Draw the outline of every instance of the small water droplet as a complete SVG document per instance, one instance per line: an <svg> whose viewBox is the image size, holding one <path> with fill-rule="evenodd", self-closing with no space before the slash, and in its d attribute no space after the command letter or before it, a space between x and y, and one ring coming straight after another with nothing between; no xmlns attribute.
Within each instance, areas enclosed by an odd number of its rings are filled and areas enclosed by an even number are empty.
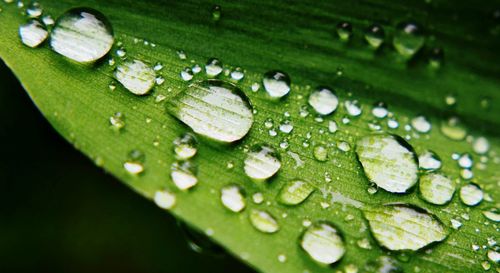
<svg viewBox="0 0 500 273"><path fill-rule="evenodd" d="M278 231L279 227L278 223L272 215L267 212L259 210L253 209L250 213L249 219L253 227L259 231L265 233L274 233Z"/></svg>
<svg viewBox="0 0 500 273"><path fill-rule="evenodd" d="M419 167L421 169L425 170L432 171L440 169L442 164L441 160L437 154L432 151L428 150L426 150L418 157Z"/></svg>
<svg viewBox="0 0 500 273"><path fill-rule="evenodd" d="M287 258L286 255L282 254L278 255L278 261L282 263L286 262Z"/></svg>
<svg viewBox="0 0 500 273"><path fill-rule="evenodd" d="M334 133L337 132L338 128L337 122L335 121L329 121L328 125L328 129L330 133Z"/></svg>
<svg viewBox="0 0 500 273"><path fill-rule="evenodd" d="M281 125L280 123L279 130L282 132L286 134L292 133L290 132L292 131L294 127L293 126L290 122L290 121L286 120L288 121L284 121Z"/></svg>
<svg viewBox="0 0 500 273"><path fill-rule="evenodd" d="M396 30L393 41L393 44L397 51L403 56L409 58L416 54L416 52L420 50L424 44L425 40L425 37L419 25L413 22L403 22L397 25Z"/></svg>
<svg viewBox="0 0 500 273"><path fill-rule="evenodd" d="M462 123L457 117L452 117L450 118L442 121L441 124L440 129L443 134L447 137L452 140L460 141L464 139L466 137L467 133L465 126Z"/></svg>
<svg viewBox="0 0 500 273"><path fill-rule="evenodd" d="M339 101L335 93L328 88L324 87L320 87L310 94L308 101L309 105L313 107L316 112L321 115L328 115L334 112L337 108Z"/></svg>
<svg viewBox="0 0 500 273"><path fill-rule="evenodd" d="M261 204L264 200L263 194L259 192L256 193L252 195L252 199L255 204Z"/></svg>
<svg viewBox="0 0 500 273"><path fill-rule="evenodd" d="M187 58L187 56L183 50L179 50L175 53L177 53L178 58L182 60L186 60Z"/></svg>
<svg viewBox="0 0 500 273"><path fill-rule="evenodd" d="M469 183L469 184L462 186L460 190L460 198L463 203L468 206L475 206L482 202L483 198L483 192L479 185L473 183Z"/></svg>
<svg viewBox="0 0 500 273"><path fill-rule="evenodd" d="M500 222L500 213L499 209L495 208L488 210L482 212L485 217L490 220L496 222Z"/></svg>
<svg viewBox="0 0 500 273"><path fill-rule="evenodd" d="M372 135L366 136L357 141L356 147L356 151L358 158L362 165L364 172L369 180L389 192L404 193L418 181L418 169L416 156L411 146L405 140L398 136L381 134Z"/></svg>
<svg viewBox="0 0 500 273"><path fill-rule="evenodd" d="M447 237L448 233L444 225L433 215L420 209L401 204L393 204L364 209L364 214L369 223L372 233L377 241L383 246L390 250L400 251L403 250L418 250L434 242L438 242L442 241Z"/></svg>
<svg viewBox="0 0 500 273"><path fill-rule="evenodd" d="M422 133L427 133L431 130L432 126L430 122L428 121L426 117L420 115L420 116L415 117L411 120L411 124L412 126L417 132Z"/></svg>
<svg viewBox="0 0 500 273"><path fill-rule="evenodd" d="M459 157L458 162L459 167L469 169L471 168L473 164L473 160L471 155L467 153L464 153Z"/></svg>
<svg viewBox="0 0 500 273"><path fill-rule="evenodd" d="M316 145L313 149L313 155L315 159L321 162L327 161L328 157L328 149L323 145Z"/></svg>
<svg viewBox="0 0 500 273"><path fill-rule="evenodd" d="M230 210L234 212L240 212L245 208L246 204L245 199L242 188L237 185L232 184L234 185L228 185L222 188L221 191L221 201L224 206L225 207Z"/></svg>
<svg viewBox="0 0 500 273"><path fill-rule="evenodd" d="M144 171L144 166L143 164L145 156L144 155L141 151L137 150L133 150L129 153L127 161L125 161L123 165L126 171L131 174L134 175L138 175L143 173Z"/></svg>
<svg viewBox="0 0 500 273"><path fill-rule="evenodd" d="M372 110L372 115L376 117L377 118L381 119L385 118L388 114L388 110L386 104L383 102L379 102L375 104Z"/></svg>
<svg viewBox="0 0 500 273"><path fill-rule="evenodd" d="M30 20L29 22L19 27L19 33L22 43L27 46L33 48L37 47L43 43L48 37L48 32L44 26L39 22L35 20Z"/></svg>
<svg viewBox="0 0 500 273"><path fill-rule="evenodd" d="M196 175L196 167L189 161L179 161L173 163L171 167L171 178L175 185L181 190L187 190L195 186L198 182Z"/></svg>
<svg viewBox="0 0 500 273"><path fill-rule="evenodd" d="M181 78L185 81L190 81L194 76L194 74L190 67L185 67L181 72L180 74Z"/></svg>
<svg viewBox="0 0 500 273"><path fill-rule="evenodd" d="M419 184L419 188L422 198L428 202L434 204L439 205L443 205L449 202L452 198L455 191L455 184L452 180L445 176L441 174L435 173L431 173L425 174L420 178Z"/></svg>
<svg viewBox="0 0 500 273"><path fill-rule="evenodd" d="M397 120L393 119L388 119L387 122L388 127L392 129L397 129L399 126L399 122Z"/></svg>
<svg viewBox="0 0 500 273"><path fill-rule="evenodd" d="M336 27L337 35L339 36L340 40L345 42L350 40L349 39L351 38L352 34L352 25L348 22L339 22Z"/></svg>
<svg viewBox="0 0 500 273"><path fill-rule="evenodd" d="M309 226L303 234L300 241L300 245L310 257L315 261L321 264L328 265L335 263L342 258L346 251L343 239L337 230L330 224L324 222L320 222Z"/></svg>
<svg viewBox="0 0 500 273"><path fill-rule="evenodd" d="M369 240L366 238L365 238L358 240L356 243L358 246L359 247L363 249L372 249L372 247Z"/></svg>
<svg viewBox="0 0 500 273"><path fill-rule="evenodd" d="M257 145L252 147L248 153L246 158L244 162L244 170L247 176L254 180L260 181L265 180L271 177L278 172L281 167L281 163L277 153L271 148L267 146Z"/></svg>
<svg viewBox="0 0 500 273"><path fill-rule="evenodd" d="M215 77L219 75L223 70L222 64L219 60L215 58L210 58L205 66L206 74L211 77Z"/></svg>
<svg viewBox="0 0 500 273"><path fill-rule="evenodd" d="M176 203L176 196L172 193L168 191L164 190L162 191L156 191L154 197L154 201L157 206L163 209L170 209L174 207Z"/></svg>
<svg viewBox="0 0 500 273"><path fill-rule="evenodd" d="M372 48L377 49L379 48L384 41L385 35L384 29L380 25L376 24L373 24L367 28L365 32L364 37L367 42Z"/></svg>
<svg viewBox="0 0 500 273"><path fill-rule="evenodd" d="M51 15L46 15L42 17L42 21L44 25L49 26L51 26L55 24L55 22Z"/></svg>
<svg viewBox="0 0 500 273"><path fill-rule="evenodd" d="M475 153L480 154L480 155L485 154L489 151L490 145L488 139L484 137L478 137L473 141L472 146L472 147Z"/></svg>
<svg viewBox="0 0 500 273"><path fill-rule="evenodd" d="M244 75L244 73L241 69L241 68L237 67L239 68L236 68L236 69L232 71L230 75L232 79L238 81L242 79L243 79Z"/></svg>
<svg viewBox="0 0 500 273"><path fill-rule="evenodd" d="M362 114L362 109L357 100L348 100L344 102L344 105L347 112L350 116L356 117Z"/></svg>
<svg viewBox="0 0 500 273"><path fill-rule="evenodd" d="M111 128L117 131L119 131L125 127L124 115L120 112L116 112L114 115L109 118L109 121L111 125Z"/></svg>
<svg viewBox="0 0 500 273"><path fill-rule="evenodd" d="M57 20L51 34L50 45L54 51L68 58L81 63L88 63L96 61L106 55L110 50L114 42L113 31L111 25L105 16L101 13L95 10L87 8L74 8L61 15Z"/></svg>
<svg viewBox="0 0 500 273"><path fill-rule="evenodd" d="M435 47L431 49L429 56L429 65L433 68L437 68L441 67L444 57L444 53L443 49L438 47Z"/></svg>
<svg viewBox="0 0 500 273"><path fill-rule="evenodd" d="M488 251L487 255L489 260L494 263L500 263L500 253L494 250L488 250Z"/></svg>
<svg viewBox="0 0 500 273"><path fill-rule="evenodd" d="M344 141L341 141L337 142L337 148L342 151L345 152L346 152L350 151L351 147L349 143Z"/></svg>
<svg viewBox="0 0 500 273"><path fill-rule="evenodd" d="M217 5L214 5L212 8L212 20L215 22L219 21L221 17L222 11L221 6Z"/></svg>
<svg viewBox="0 0 500 273"><path fill-rule="evenodd" d="M177 159L184 160L192 158L197 152L197 143L196 139L192 134L186 133L175 139L173 143L174 145L174 150Z"/></svg>
<svg viewBox="0 0 500 273"><path fill-rule="evenodd" d="M115 73L115 77L127 90L136 95L146 95L151 90L155 83L156 77L154 70L147 65L143 62L139 60L134 60L132 61L127 61L117 66Z"/></svg>
<svg viewBox="0 0 500 273"><path fill-rule="evenodd" d="M293 180L286 183L281 189L278 195L278 200L281 204L288 205L297 205L305 201L311 194L314 190L314 187L309 183L302 180Z"/></svg>
<svg viewBox="0 0 500 273"><path fill-rule="evenodd" d="M265 73L263 78L263 82L264 88L269 96L274 99L278 99L283 97L290 92L290 80L289 76L285 73L280 71L270 71Z"/></svg>
<svg viewBox="0 0 500 273"><path fill-rule="evenodd" d="M253 117L252 108L246 95L235 86L231 84L218 80L208 80L190 84L185 91L180 93L168 102L167 107L169 113L176 117L190 127L196 133L218 141L229 143L236 141L244 137L250 129L253 123Z"/></svg>
<svg viewBox="0 0 500 273"><path fill-rule="evenodd" d="M41 5L37 2L35 1L33 1L27 6L26 13L30 18L37 18L41 16L43 12L43 9Z"/></svg>

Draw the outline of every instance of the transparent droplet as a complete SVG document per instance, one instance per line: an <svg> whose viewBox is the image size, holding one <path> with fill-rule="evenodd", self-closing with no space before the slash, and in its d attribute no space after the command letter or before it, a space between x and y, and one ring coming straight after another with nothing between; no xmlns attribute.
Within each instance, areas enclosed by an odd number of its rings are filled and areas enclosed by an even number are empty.
<svg viewBox="0 0 500 273"><path fill-rule="evenodd" d="M179 161L172 164L171 169L171 178L175 185L181 190L187 190L195 186L198 182L196 175L196 167L189 161Z"/></svg>
<svg viewBox="0 0 500 273"><path fill-rule="evenodd" d="M351 147L349 143L344 141L341 141L337 142L337 148L342 151L345 152L346 152L350 151Z"/></svg>
<svg viewBox="0 0 500 273"><path fill-rule="evenodd" d="M435 47L431 49L429 56L429 65L434 68L439 68L441 65L443 61L444 57L444 53L443 49L438 47Z"/></svg>
<svg viewBox="0 0 500 273"><path fill-rule="evenodd" d="M217 5L214 5L212 8L212 20L216 22L220 20L221 16L221 6Z"/></svg>
<svg viewBox="0 0 500 273"><path fill-rule="evenodd" d="M120 112L117 112L109 118L109 121L111 125L112 129L119 131L125 127L124 115Z"/></svg>
<svg viewBox="0 0 500 273"><path fill-rule="evenodd" d="M281 204L288 205L297 205L305 201L314 190L314 187L309 183L305 181L298 179L300 180L295 180L289 181L282 187L278 195L278 200Z"/></svg>
<svg viewBox="0 0 500 273"><path fill-rule="evenodd" d="M313 107L316 112L321 115L328 115L334 112L337 108L339 102L337 97L335 93L329 89L325 87L321 87L316 90L310 94L308 101L309 105Z"/></svg>
<svg viewBox="0 0 500 273"><path fill-rule="evenodd" d="M210 58L205 66L206 74L209 76L214 77L219 75L223 70L222 64L219 59L213 58L211 60Z"/></svg>
<svg viewBox="0 0 500 273"><path fill-rule="evenodd" d="M218 80L208 80L189 85L187 89L180 93L168 102L167 108L170 113L189 126L196 133L215 140L228 143L236 141L244 137L250 129L253 123L253 117L252 108L245 94L234 85Z"/></svg>
<svg viewBox="0 0 500 273"><path fill-rule="evenodd" d="M176 196L172 193L168 191L164 190L162 191L156 191L154 197L154 201L157 206L163 209L170 209L174 207L176 203Z"/></svg>
<svg viewBox="0 0 500 273"><path fill-rule="evenodd" d="M135 60L131 61L126 61L121 64L117 66L115 73L115 77L127 90L136 95L144 95L148 94L155 84L156 77L155 73L153 69L143 62L139 60Z"/></svg>
<svg viewBox="0 0 500 273"><path fill-rule="evenodd" d="M445 176L441 174L435 173L424 174L420 179L419 184L419 188L422 198L428 202L434 204L439 205L443 205L449 202L452 198L456 188L455 184L452 180Z"/></svg>
<svg viewBox="0 0 500 273"><path fill-rule="evenodd" d="M144 166L143 164L145 156L144 155L141 151L137 150L133 150L128 154L128 159L124 162L123 166L127 172L133 175L138 175L144 172Z"/></svg>
<svg viewBox="0 0 500 273"><path fill-rule="evenodd" d="M490 145L488 139L484 137L478 137L473 141L472 146L472 147L475 153L480 154L480 155L485 154L489 151Z"/></svg>
<svg viewBox="0 0 500 273"><path fill-rule="evenodd" d="M479 185L473 183L469 183L469 184L462 186L460 190L460 198L463 203L468 206L475 206L482 202L484 195L482 190L479 186Z"/></svg>
<svg viewBox="0 0 500 273"><path fill-rule="evenodd" d="M114 42L113 31L110 23L103 14L95 10L87 8L76 8L68 11L58 18L51 33L50 45L54 51L64 56L77 62L88 63L96 61L106 55L110 50Z"/></svg>
<svg viewBox="0 0 500 273"><path fill-rule="evenodd" d="M494 263L500 263L500 253L494 250L488 250L488 251L487 255L489 260Z"/></svg>
<svg viewBox="0 0 500 273"><path fill-rule="evenodd" d="M379 102L375 104L372 110L373 117L374 116L378 118L381 119L385 118L388 114L388 110L386 104L383 102Z"/></svg>
<svg viewBox="0 0 500 273"><path fill-rule="evenodd" d="M327 160L328 158L328 149L323 145L316 145L313 149L313 155L316 160L323 162Z"/></svg>
<svg viewBox="0 0 500 273"><path fill-rule="evenodd" d="M252 199L255 204L261 204L264 200L263 194L259 192L256 193L252 195Z"/></svg>
<svg viewBox="0 0 500 273"><path fill-rule="evenodd" d="M320 222L309 226L303 234L300 240L300 245L305 251L311 259L321 264L328 265L335 263L342 258L346 251L344 241L337 229L330 224L325 222Z"/></svg>
<svg viewBox="0 0 500 273"><path fill-rule="evenodd" d="M470 154L466 153L465 153L461 155L458 160L458 164L461 168L465 168L469 169L471 168L473 164L473 160Z"/></svg>
<svg viewBox="0 0 500 273"><path fill-rule="evenodd" d="M347 41L351 38L352 34L352 25L348 22L339 22L336 27L337 34L342 41Z"/></svg>
<svg viewBox="0 0 500 273"><path fill-rule="evenodd" d="M251 223L254 228L261 232L266 233L274 233L278 231L279 227L278 223L272 215L267 212L260 210L253 209L250 213L249 218Z"/></svg>
<svg viewBox="0 0 500 273"><path fill-rule="evenodd" d="M192 68L187 67L183 69L180 74L181 78L185 81L190 81L194 76L194 74L192 70L190 69Z"/></svg>
<svg viewBox="0 0 500 273"><path fill-rule="evenodd" d="M455 219L451 219L450 221L453 229L457 230L461 228L460 227L462 226L462 223L459 221Z"/></svg>
<svg viewBox="0 0 500 273"><path fill-rule="evenodd" d="M230 210L234 212L240 212L245 208L246 204L245 197L244 198L243 190L237 185L227 185L221 189L221 201L224 206L225 207Z"/></svg>
<svg viewBox="0 0 500 273"><path fill-rule="evenodd" d="M356 148L358 159L361 163L365 174L369 180L387 191L397 193L404 193L418 181L418 169L416 156L410 144L400 137L392 135L378 134L366 136L357 141Z"/></svg>
<svg viewBox="0 0 500 273"><path fill-rule="evenodd" d="M19 27L19 33L22 43L27 46L33 48L37 47L43 43L48 37L48 32L44 26L39 22L35 20L30 20L29 22Z"/></svg>
<svg viewBox="0 0 500 273"><path fill-rule="evenodd" d="M175 139L173 143L174 145L174 150L177 159L184 160L189 159L196 155L197 151L197 143L196 139L192 134L186 133Z"/></svg>
<svg viewBox="0 0 500 273"><path fill-rule="evenodd" d="M28 6L26 10L26 14L31 18L37 18L41 16L43 12L43 9L39 3L35 1L32 1Z"/></svg>
<svg viewBox="0 0 500 273"><path fill-rule="evenodd" d="M380 25L376 24L373 24L367 28L365 32L364 37L367 42L371 47L375 49L379 48L384 41L385 35L384 29Z"/></svg>
<svg viewBox="0 0 500 273"><path fill-rule="evenodd" d="M369 240L366 238L365 238L358 240L356 243L358 246L359 247L363 249L372 249L372 247Z"/></svg>
<svg viewBox="0 0 500 273"><path fill-rule="evenodd" d="M232 71L230 75L232 79L238 81L242 79L243 79L244 75L243 70L242 72L241 68L236 68L236 69Z"/></svg>
<svg viewBox="0 0 500 273"><path fill-rule="evenodd" d="M348 100L344 102L344 105L347 112L350 116L356 117L362 114L362 109L357 100L353 100L353 101Z"/></svg>
<svg viewBox="0 0 500 273"><path fill-rule="evenodd" d="M421 49L425 41L425 37L419 25L413 22L403 22L397 25L395 34L393 40L393 44L396 49L399 53L405 57L412 57L415 53Z"/></svg>
<svg viewBox="0 0 500 273"><path fill-rule="evenodd" d="M457 117L452 117L450 118L442 121L441 124L440 129L443 134L447 137L453 140L460 141L464 139L466 137L467 133L465 126L462 123Z"/></svg>
<svg viewBox="0 0 500 273"><path fill-rule="evenodd" d="M418 158L418 160L420 169L431 171L437 170L441 168L442 162L441 164L441 160L437 154L432 151L428 150L425 150Z"/></svg>
<svg viewBox="0 0 500 273"><path fill-rule="evenodd" d="M263 79L263 84L265 89L267 93L271 98L278 99L283 97L289 93L290 89L290 80L289 76L285 73L280 71L270 71L265 73Z"/></svg>
<svg viewBox="0 0 500 273"><path fill-rule="evenodd" d="M411 124L412 126L417 132L422 133L427 133L431 130L432 126L430 122L428 121L426 117L422 116L417 116L411 120Z"/></svg>
<svg viewBox="0 0 500 273"><path fill-rule="evenodd" d="M289 121L286 121L281 124L280 123L279 130L282 132L286 134L288 134L292 131L294 127L293 126Z"/></svg>
<svg viewBox="0 0 500 273"><path fill-rule="evenodd" d="M397 120L393 119L388 119L387 122L388 127L392 129L397 129L399 126L399 122Z"/></svg>
<svg viewBox="0 0 500 273"><path fill-rule="evenodd" d="M500 222L500 213L499 209L493 208L494 209L486 210L482 212L485 217L490 220L496 222Z"/></svg>
<svg viewBox="0 0 500 273"><path fill-rule="evenodd" d="M246 158L244 162L244 170L247 176L254 180L265 180L271 177L278 172L281 167L281 163L277 153L271 148L267 146L260 145L256 145L249 151Z"/></svg>
<svg viewBox="0 0 500 273"><path fill-rule="evenodd" d="M416 251L434 242L438 242L442 241L447 237L448 233L445 226L433 215L423 210L405 205L401 204L395 204L391 205L380 206L369 208L365 208L364 214L369 223L373 235L378 242L387 249L396 251L409 250Z"/></svg>
<svg viewBox="0 0 500 273"><path fill-rule="evenodd" d="M335 121L329 121L328 125L328 129L330 133L334 133L337 132L338 128L337 122Z"/></svg>
<svg viewBox="0 0 500 273"><path fill-rule="evenodd" d="M179 59L183 60L187 59L187 56L183 50L179 50L176 52L178 57L179 57Z"/></svg>

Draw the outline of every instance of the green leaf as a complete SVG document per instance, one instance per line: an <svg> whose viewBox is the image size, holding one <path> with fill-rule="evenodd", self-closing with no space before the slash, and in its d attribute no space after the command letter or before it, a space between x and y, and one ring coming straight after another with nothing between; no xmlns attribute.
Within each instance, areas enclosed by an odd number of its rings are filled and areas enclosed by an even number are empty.
<svg viewBox="0 0 500 273"><path fill-rule="evenodd" d="M360 272L372 270L374 262L387 260L385 256L394 256L405 272L482 272L484 267L498 267L487 256L488 249L494 251L498 225L483 216L482 212L498 206L499 152L500 57L497 53L500 44L498 19L494 19L494 3L475 5L453 1L414 2L401 4L390 1L297 1L287 4L256 0L243 2L223 1L214 16L212 2L194 1L45 1L41 2L44 12L56 18L71 8L84 6L97 10L107 17L114 30L115 43L109 56L92 65L80 65L57 54L46 44L34 49L23 46L18 35L19 26L26 22L25 8L0 2L0 56L15 73L37 106L55 128L79 150L140 194L156 201L173 214L204 233L257 270L265 272L332 272L330 268L313 261L300 245L301 236L310 223L330 222L345 243L345 253L341 260L332 265L335 269L348 271L358 268ZM204 72L196 74L192 80L184 81L179 74L187 67L204 66L210 58L219 58L227 71L242 70L245 78L237 81L224 73L218 77L235 85L245 94L254 110L252 129L242 140L232 144L216 143L198 134L197 154L190 160L198 167L179 165L177 170L188 170L196 174L196 184L188 191L179 190L171 179L171 165L177 161L172 142L191 129L166 111L166 102L179 101L191 83L208 79ZM373 133L372 128L380 125L383 131L406 138L418 155L432 149L442 160L441 172L457 182L457 189L469 183L459 174L470 167L460 168L452 154L473 153L473 181L485 192L484 200L474 208L464 205L457 194L445 206L436 206L422 200L414 187L403 195L379 189L375 195L356 156L354 146L359 139ZM412 204L432 213L447 227L454 227L443 241L416 252L391 252L377 243L362 211L383 212L381 205L394 202ZM123 62L116 51L124 48L128 60L139 60L151 68L159 61L164 69L154 72L165 80L148 95L136 96L115 81L115 67L107 62L111 57L118 65ZM244 174L244 163L248 148L258 144L270 146L280 154L281 170L267 182L255 182ZM410 60L399 54L391 44L398 23L410 19L420 23L426 32L425 46ZM308 95L318 86L328 86L338 96L339 106L333 114L319 118L308 104ZM295 178L306 181L316 190L302 204L295 206L281 205L277 198L282 187ZM262 88L263 74L273 70L285 71L291 78L291 93L279 100L271 99ZM221 202L221 188L235 184L242 188L247 205L240 214L227 209ZM452 140L441 132L440 127L451 116L459 116L469 137L461 141ZM375 52L363 39L363 31L376 21L382 26L386 34L383 46ZM384 101L400 127L392 129L387 126L387 119L378 119L371 115L372 105ZM474 154L470 143L479 136L486 136L491 147L486 155ZM353 37L343 42L336 35L336 24L346 20L353 25ZM420 126L407 127L417 115L423 115L433 124L429 133L419 133ZM256 221L268 228L271 221L261 215L271 215L280 228L275 233L264 234L252 225ZM438 69L428 65L434 47L444 48L444 60ZM362 113L359 117L350 116L348 109L357 103L361 106ZM278 128L287 121L294 126L288 134ZM132 175L123 168L126 162L137 165L129 165L140 175ZM252 196L261 192L265 202L254 202ZM444 102L451 94L457 102L451 107ZM335 133L329 131L332 120L340 127ZM318 146L325 146L329 152L326 157ZM251 91L256 82L261 86L257 92ZM321 151L321 161L314 158L315 152ZM183 51L187 58L179 58L178 50ZM150 82L151 74L145 70L146 80Z"/></svg>

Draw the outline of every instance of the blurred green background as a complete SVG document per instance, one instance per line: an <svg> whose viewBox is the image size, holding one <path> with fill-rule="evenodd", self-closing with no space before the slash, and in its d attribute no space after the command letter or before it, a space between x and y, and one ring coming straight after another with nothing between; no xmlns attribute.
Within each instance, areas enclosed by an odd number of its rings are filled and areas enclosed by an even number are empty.
<svg viewBox="0 0 500 273"><path fill-rule="evenodd" d="M151 202L136 194L111 176L106 174L59 136L38 111L15 77L0 60L0 139L2 153L0 167L0 272L94 272L170 272L174 273L195 272L233 272L244 273L253 271L229 255L213 256L194 252L188 246L186 238L173 217L158 208Z"/></svg>

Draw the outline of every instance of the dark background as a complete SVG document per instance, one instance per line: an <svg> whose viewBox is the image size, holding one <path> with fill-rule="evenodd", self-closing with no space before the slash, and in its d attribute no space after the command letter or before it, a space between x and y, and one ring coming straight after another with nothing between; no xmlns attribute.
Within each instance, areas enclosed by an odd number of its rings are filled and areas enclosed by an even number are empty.
<svg viewBox="0 0 500 273"><path fill-rule="evenodd" d="M230 272L247 273L254 272L227 254L217 257L192 251L188 246L186 238L173 217L158 208L151 202L136 194L111 176L95 166L91 161L77 151L52 128L37 109L10 70L0 60L0 264L0 273L17 272L108 272L169 272L176 273L199 272Z"/></svg>

